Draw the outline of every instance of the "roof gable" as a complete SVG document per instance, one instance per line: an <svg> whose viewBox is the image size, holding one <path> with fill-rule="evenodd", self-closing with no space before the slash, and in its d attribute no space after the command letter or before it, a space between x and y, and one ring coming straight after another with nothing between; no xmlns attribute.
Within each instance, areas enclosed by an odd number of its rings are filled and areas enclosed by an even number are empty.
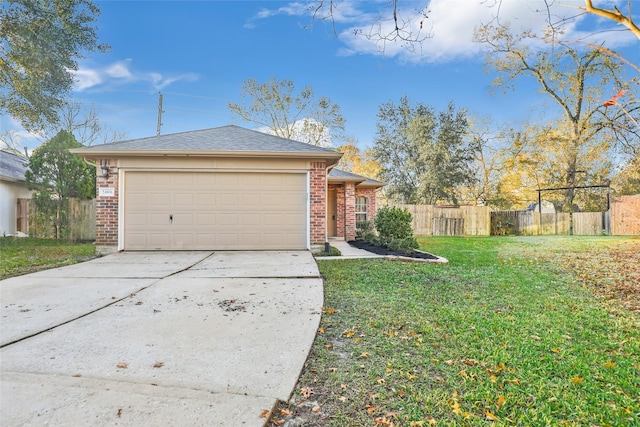
<svg viewBox="0 0 640 427"><path fill-rule="evenodd" d="M386 185L385 183L377 180L360 175L345 171L334 167L330 171L328 175L329 182L354 182L357 186L362 187L374 187L378 188L382 187Z"/></svg>

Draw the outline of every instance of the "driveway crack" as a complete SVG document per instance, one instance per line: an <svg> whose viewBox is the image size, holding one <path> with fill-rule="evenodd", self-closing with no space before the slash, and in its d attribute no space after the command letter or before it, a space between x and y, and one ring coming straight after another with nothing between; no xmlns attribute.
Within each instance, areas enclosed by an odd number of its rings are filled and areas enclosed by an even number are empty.
<svg viewBox="0 0 640 427"><path fill-rule="evenodd" d="M7 347L28 339L51 331L61 326L63 326L90 315L121 302L135 294L143 291L155 285L166 278L173 276L188 270L212 256L213 252L205 257L179 270L166 275L145 286L144 286L129 294L121 298L111 300L109 303L87 312L44 329L24 336L0 345L0 349ZM138 277L135 279L144 279Z"/></svg>

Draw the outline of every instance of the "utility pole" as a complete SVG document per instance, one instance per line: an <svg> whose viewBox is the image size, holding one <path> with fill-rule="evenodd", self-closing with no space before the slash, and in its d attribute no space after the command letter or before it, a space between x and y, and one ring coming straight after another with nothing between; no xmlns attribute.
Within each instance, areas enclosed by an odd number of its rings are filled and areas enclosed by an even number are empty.
<svg viewBox="0 0 640 427"><path fill-rule="evenodd" d="M156 136L160 136L162 123L162 112L163 114L162 106L163 96L161 92L159 92L158 113L157 128L157 132Z"/></svg>

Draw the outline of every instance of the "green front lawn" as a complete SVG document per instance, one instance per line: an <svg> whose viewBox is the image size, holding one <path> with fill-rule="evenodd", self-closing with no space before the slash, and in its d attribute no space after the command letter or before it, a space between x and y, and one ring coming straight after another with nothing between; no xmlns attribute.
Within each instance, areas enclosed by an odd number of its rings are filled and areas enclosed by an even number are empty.
<svg viewBox="0 0 640 427"><path fill-rule="evenodd" d="M450 264L438 265L369 260L318 261L325 280L325 307L320 328L291 403L277 407L271 420L273 425L296 416L305 417L307 426L430 426L623 426L640 425L640 315L626 306L616 304L616 293L602 295L594 278L605 268L607 276L629 267L628 261L639 264L640 239L605 237L496 237L488 238L420 238L421 249L450 259ZM624 274L616 279L621 288L626 286ZM618 260L620 252L634 258Z"/></svg>
<svg viewBox="0 0 640 427"><path fill-rule="evenodd" d="M77 244L72 242L48 239L0 237L0 280L11 277L56 267L73 264L87 260L95 257L95 246L90 243Z"/></svg>

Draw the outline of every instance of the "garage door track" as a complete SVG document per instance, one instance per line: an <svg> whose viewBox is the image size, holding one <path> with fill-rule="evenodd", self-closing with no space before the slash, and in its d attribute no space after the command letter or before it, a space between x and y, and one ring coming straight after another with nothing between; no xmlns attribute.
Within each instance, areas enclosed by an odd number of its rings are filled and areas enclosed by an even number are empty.
<svg viewBox="0 0 640 427"><path fill-rule="evenodd" d="M319 324L323 299L322 281L312 255L305 251L274 251L270 252L123 252L85 263L0 281L2 327L0 331L1 403L0 423L4 426L48 425L99 426L113 425L214 426L263 426L265 419L260 417L264 410L271 410L278 399L287 400L294 388Z"/></svg>

